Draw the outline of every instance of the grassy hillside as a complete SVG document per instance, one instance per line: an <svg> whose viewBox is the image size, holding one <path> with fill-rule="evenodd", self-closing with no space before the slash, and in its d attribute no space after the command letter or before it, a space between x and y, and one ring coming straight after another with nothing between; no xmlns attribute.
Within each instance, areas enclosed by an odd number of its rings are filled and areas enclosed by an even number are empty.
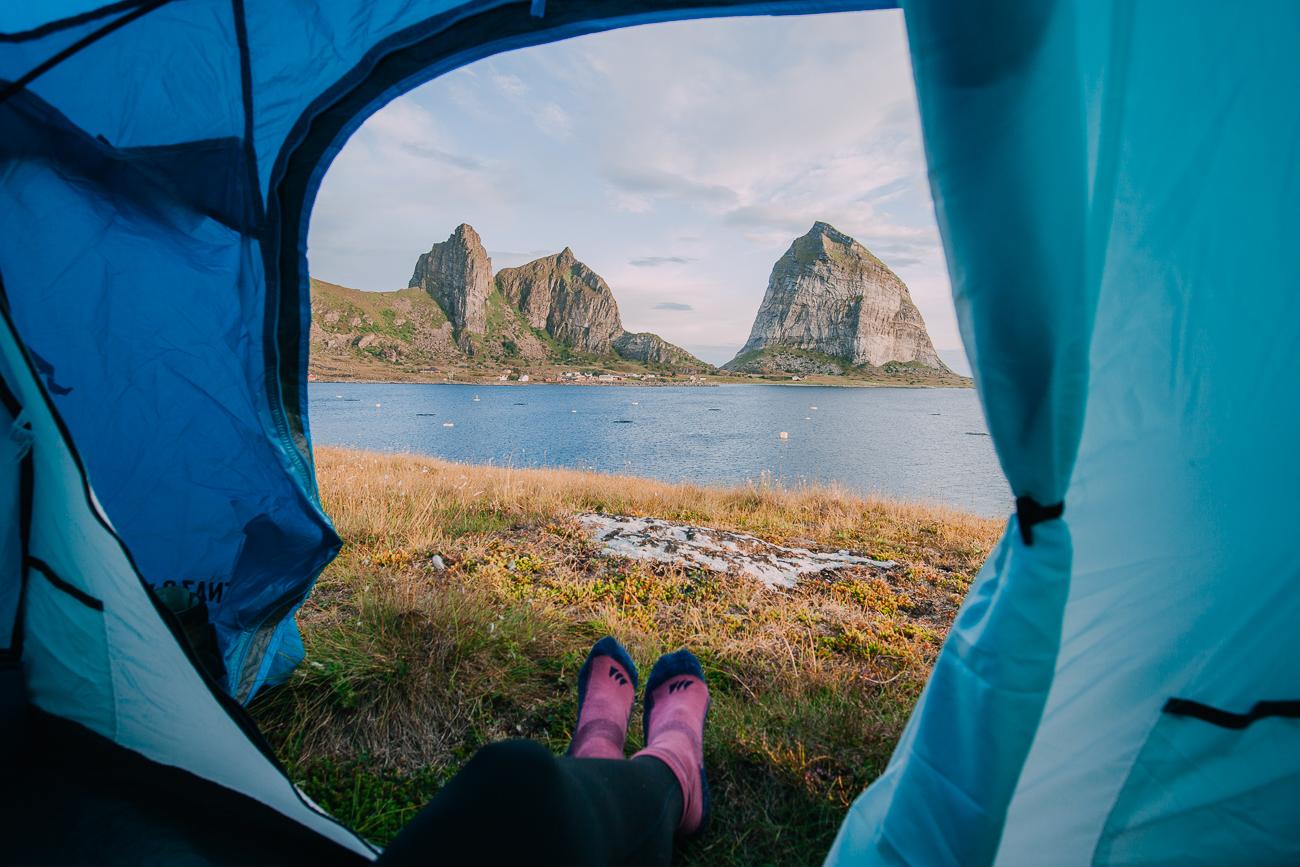
<svg viewBox="0 0 1300 867"><path fill-rule="evenodd" d="M442 309L424 289L411 288L388 292L366 292L313 279L310 372L320 380L442 381L451 380L494 380L506 369L528 374L536 380L568 370L670 376L698 371L698 363L683 366L638 363L613 354L597 355L576 352L560 343L543 330L530 327L524 316L494 288L487 299L486 332L455 335Z"/></svg>
<svg viewBox="0 0 1300 867"><path fill-rule="evenodd" d="M798 347L776 345L749 351L740 355L725 365L725 369L735 373L775 381L789 381L794 374L814 384L839 384L854 383L878 385L946 387L970 387L972 380L946 370L937 370L919 363L892 361L878 367L867 364L853 365L831 355Z"/></svg>
<svg viewBox="0 0 1300 867"><path fill-rule="evenodd" d="M688 645L704 662L714 699L705 747L716 812L710 834L682 849L679 865L819 865L852 798L883 769L971 579L996 539L1001 523L936 508L857 498L838 489L708 488L561 470L526 470L458 465L430 459L321 448L316 459L323 500L346 544L298 615L308 654L288 685L261 695L253 711L294 776L312 798L374 840L386 841L481 744L507 737L532 737L561 752L574 724L577 671L591 642L608 632L623 640L644 670L664 651ZM885 572L863 566L807 580L793 590L773 590L751 579L602 555L572 518L586 511L653 516L752 533L770 541L861 552L900 564ZM629 742L633 750L641 741L638 705Z"/></svg>
<svg viewBox="0 0 1300 867"><path fill-rule="evenodd" d="M426 292L415 288L389 292L365 292L312 279L311 372L321 378L360 378L391 370L397 378L408 378L453 361L459 353L452 338L451 327L441 309Z"/></svg>

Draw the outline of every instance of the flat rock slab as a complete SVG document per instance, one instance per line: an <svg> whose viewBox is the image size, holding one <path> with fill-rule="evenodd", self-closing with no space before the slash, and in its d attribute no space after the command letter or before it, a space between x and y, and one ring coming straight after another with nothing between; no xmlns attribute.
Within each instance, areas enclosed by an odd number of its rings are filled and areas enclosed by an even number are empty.
<svg viewBox="0 0 1300 867"><path fill-rule="evenodd" d="M772 587L794 587L800 576L855 566L866 566L887 569L897 565L892 561L877 560L845 551L821 552L769 543L751 535L702 527L659 519L587 513L575 517L593 539L601 544L606 554L742 574L755 578Z"/></svg>

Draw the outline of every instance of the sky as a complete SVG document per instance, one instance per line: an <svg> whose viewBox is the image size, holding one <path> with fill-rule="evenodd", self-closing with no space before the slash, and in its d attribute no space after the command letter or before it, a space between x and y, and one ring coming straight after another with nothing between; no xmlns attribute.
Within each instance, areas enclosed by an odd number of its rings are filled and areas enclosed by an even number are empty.
<svg viewBox="0 0 1300 867"><path fill-rule="evenodd" d="M401 96L373 115L347 143L326 174L309 225L309 260L313 277L365 290L405 288L417 257L465 221L479 232L496 269L570 248L612 286L626 329L654 332L714 364L728 361L746 340L775 260L819 219L862 241L908 284L936 346L954 368L966 373L926 172L902 15L892 10L812 16L722 19L647 25L503 53L456 70Z"/></svg>

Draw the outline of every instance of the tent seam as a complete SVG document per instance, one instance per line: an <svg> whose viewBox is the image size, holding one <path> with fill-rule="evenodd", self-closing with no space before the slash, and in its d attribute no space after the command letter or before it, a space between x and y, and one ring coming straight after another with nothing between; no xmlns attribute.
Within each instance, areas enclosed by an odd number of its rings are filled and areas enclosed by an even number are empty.
<svg viewBox="0 0 1300 867"><path fill-rule="evenodd" d="M119 2L108 4L86 12L47 22L24 31L0 32L0 43L14 43L38 39L81 24L107 17L115 13L143 5L152 0L119 0Z"/></svg>
<svg viewBox="0 0 1300 867"><path fill-rule="evenodd" d="M0 105L25 88L30 83L86 48L148 13L172 1L170 0L147 0L149 1L118 18L93 31L40 63L6 86L0 93Z"/></svg>
<svg viewBox="0 0 1300 867"><path fill-rule="evenodd" d="M265 227L265 208L261 192L254 134L254 116L250 53L244 0L231 0L231 8L239 56L244 121L243 132L243 146L248 189L255 207L254 220L257 229L256 236L260 239Z"/></svg>

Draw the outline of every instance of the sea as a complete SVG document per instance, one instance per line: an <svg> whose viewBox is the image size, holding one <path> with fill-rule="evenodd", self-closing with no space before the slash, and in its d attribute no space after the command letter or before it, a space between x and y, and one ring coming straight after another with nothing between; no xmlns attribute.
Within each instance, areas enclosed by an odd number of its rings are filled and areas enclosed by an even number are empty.
<svg viewBox="0 0 1300 867"><path fill-rule="evenodd" d="M1003 516L1012 509L1012 496L1000 469L974 389L873 388L743 384L710 386L621 386L311 383L309 389L311 435L317 444L426 455L463 463L521 467L561 467L715 485L777 485L793 488L814 484L835 484L860 494L944 505L986 516Z"/></svg>

